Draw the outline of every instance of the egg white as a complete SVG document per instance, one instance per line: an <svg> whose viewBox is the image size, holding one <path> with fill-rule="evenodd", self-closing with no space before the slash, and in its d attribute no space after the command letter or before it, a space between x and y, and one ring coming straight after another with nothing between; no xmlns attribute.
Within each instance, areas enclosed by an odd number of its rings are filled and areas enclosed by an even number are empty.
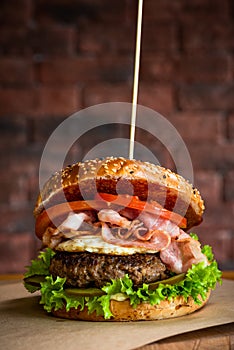
<svg viewBox="0 0 234 350"><path fill-rule="evenodd" d="M87 236L75 237L59 244L56 248L56 250L70 252L82 252L87 251L87 252L103 254L118 255L131 255L137 253L155 253L155 251L149 250L145 248L141 247L130 248L122 247L108 243L103 240L101 236L89 235Z"/></svg>

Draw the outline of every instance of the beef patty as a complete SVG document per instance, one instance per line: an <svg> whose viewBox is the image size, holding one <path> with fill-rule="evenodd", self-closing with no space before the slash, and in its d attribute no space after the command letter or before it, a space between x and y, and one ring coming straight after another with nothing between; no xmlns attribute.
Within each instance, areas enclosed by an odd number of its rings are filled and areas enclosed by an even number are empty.
<svg viewBox="0 0 234 350"><path fill-rule="evenodd" d="M84 252L79 253L57 252L51 261L50 272L53 276L66 277L66 285L68 286L84 288L91 287L101 287L113 279L122 278L126 273L132 280L134 285L138 286L144 283L150 283L167 278L169 275L165 265L162 262L157 254L137 254L122 256L99 254Z"/></svg>

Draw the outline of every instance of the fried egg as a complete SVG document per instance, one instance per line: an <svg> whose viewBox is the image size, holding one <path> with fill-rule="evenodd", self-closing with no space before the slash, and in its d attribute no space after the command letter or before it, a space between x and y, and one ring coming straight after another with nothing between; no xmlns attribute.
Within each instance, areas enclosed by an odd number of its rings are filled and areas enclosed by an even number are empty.
<svg viewBox="0 0 234 350"><path fill-rule="evenodd" d="M55 249L59 251L74 252L82 252L87 251L87 252L103 254L118 255L131 255L137 253L155 253L155 251L149 250L143 247L138 247L130 248L122 247L108 243L103 240L101 236L90 235L86 236L75 237L59 244Z"/></svg>

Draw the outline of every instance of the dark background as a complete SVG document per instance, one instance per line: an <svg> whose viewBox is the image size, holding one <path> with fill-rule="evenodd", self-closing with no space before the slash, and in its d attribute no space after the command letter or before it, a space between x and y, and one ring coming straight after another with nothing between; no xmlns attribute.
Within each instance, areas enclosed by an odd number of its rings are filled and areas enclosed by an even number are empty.
<svg viewBox="0 0 234 350"><path fill-rule="evenodd" d="M41 244L34 238L34 221L32 213L38 192L38 169L42 152L48 137L62 121L76 111L99 103L116 101L131 102L135 43L137 0L107 1L103 0L1 0L0 9L0 164L1 168L0 183L0 273L11 273L22 272ZM138 102L163 114L177 129L185 141L190 153L194 168L195 184L199 189L206 203L206 211L202 225L193 230L200 235L201 241L212 245L221 269L234 269L234 82L234 3L230 0L156 0L144 0L142 49L139 94ZM160 146L155 143L154 151L163 166L173 167L171 160ZM79 161L88 150L89 144L84 140L74 147L73 153ZM99 131L97 142L109 136L109 131L105 128ZM152 147L152 139L143 138L146 146ZM140 143L142 135L138 132L137 137ZM121 129L116 131L121 138Z"/></svg>

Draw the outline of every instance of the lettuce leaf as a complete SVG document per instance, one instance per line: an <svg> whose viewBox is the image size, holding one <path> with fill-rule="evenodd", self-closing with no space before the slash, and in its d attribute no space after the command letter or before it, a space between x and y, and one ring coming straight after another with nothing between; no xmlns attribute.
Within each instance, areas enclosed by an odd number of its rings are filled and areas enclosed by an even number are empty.
<svg viewBox="0 0 234 350"><path fill-rule="evenodd" d="M37 275L42 276L47 276L50 274L49 269L51 260L55 253L52 249L48 248L44 251L40 252L37 258L31 261L31 265L26 267L26 271L24 275L24 279L25 278ZM38 290L40 290L40 287L31 285L31 284L24 282L25 287L29 292L33 293Z"/></svg>
<svg viewBox="0 0 234 350"><path fill-rule="evenodd" d="M64 290L64 285L66 281L66 278L62 278L58 277L54 280L51 275L46 277L45 282L41 282L41 299L40 304L44 304L44 309L48 312L52 312L52 309L57 310L63 308L65 305L67 312L73 307L77 309L79 306L83 311L84 305L84 297L75 297L67 296Z"/></svg>
<svg viewBox="0 0 234 350"><path fill-rule="evenodd" d="M35 275L48 275L49 273L49 269L51 260L55 253L52 249L48 248L46 250L39 253L38 258L31 261L31 265L26 267L27 271L25 272L24 277L29 277Z"/></svg>
<svg viewBox="0 0 234 350"><path fill-rule="evenodd" d="M101 288L106 294L101 296L85 297L74 297L66 294L65 286L66 278L57 277L55 280L49 273L49 266L51 258L55 253L49 249L39 255L39 259L34 260L25 275L26 277L41 273L46 276L45 281L40 283L41 299L40 303L43 304L45 310L49 312L53 309L57 310L63 307L68 311L72 308L78 308L82 309L87 306L89 313L95 312L99 315L103 315L108 320L112 315L110 308L110 301L116 294L121 293L125 295L134 309L140 302L148 302L152 305L158 304L164 299L172 300L179 295L183 296L186 300L191 296L197 304L201 304L201 298L204 300L208 291L215 288L217 282L221 283L221 272L218 268L217 262L213 258L212 248L208 246L203 246L203 253L206 254L210 264L206 266L203 261L193 266L188 270L184 279L176 284L166 284L160 283L155 290L150 289L148 284L144 284L139 288L135 288L131 279L126 275L122 278L113 280Z"/></svg>
<svg viewBox="0 0 234 350"><path fill-rule="evenodd" d="M191 231L190 236L190 237L198 241L199 239L197 234L196 233L192 233Z"/></svg>
<svg viewBox="0 0 234 350"><path fill-rule="evenodd" d="M202 248L202 253L206 255L208 259L209 262L212 262L214 258L214 257L211 246L207 245L204 245Z"/></svg>

